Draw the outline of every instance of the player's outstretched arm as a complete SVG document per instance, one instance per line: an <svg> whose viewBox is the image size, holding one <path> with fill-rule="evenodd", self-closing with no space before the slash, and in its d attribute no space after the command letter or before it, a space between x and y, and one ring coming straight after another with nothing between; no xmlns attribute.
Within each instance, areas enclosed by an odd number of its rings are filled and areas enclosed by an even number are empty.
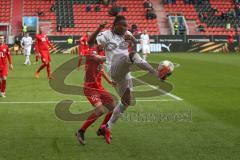
<svg viewBox="0 0 240 160"><path fill-rule="evenodd" d="M105 23L101 23L95 32L93 32L90 36L89 40L88 41L89 47L92 47L94 45L97 35L102 31L100 30L104 29L107 23L108 22L103 22Z"/></svg>

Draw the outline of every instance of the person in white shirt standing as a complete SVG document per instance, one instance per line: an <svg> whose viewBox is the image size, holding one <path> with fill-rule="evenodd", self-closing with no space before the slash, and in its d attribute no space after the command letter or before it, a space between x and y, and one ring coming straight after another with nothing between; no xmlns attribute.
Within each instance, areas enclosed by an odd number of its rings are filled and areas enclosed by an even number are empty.
<svg viewBox="0 0 240 160"><path fill-rule="evenodd" d="M31 65L30 57L32 44L33 42L32 38L29 36L29 33L25 33L25 36L22 38L21 43L22 48L24 48L24 54L26 57L25 63L23 64L27 65Z"/></svg>
<svg viewBox="0 0 240 160"><path fill-rule="evenodd" d="M143 56L143 60L146 60L148 55L149 53L150 55L150 41L148 33L147 35L147 30L144 30L143 34L141 34L140 39L140 41L142 49Z"/></svg>

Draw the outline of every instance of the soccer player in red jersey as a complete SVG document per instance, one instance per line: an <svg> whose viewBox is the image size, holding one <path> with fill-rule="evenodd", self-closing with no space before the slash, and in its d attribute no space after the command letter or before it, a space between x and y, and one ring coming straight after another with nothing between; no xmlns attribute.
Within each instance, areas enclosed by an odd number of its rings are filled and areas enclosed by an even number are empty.
<svg viewBox="0 0 240 160"><path fill-rule="evenodd" d="M79 56L78 67L77 65L79 71L80 67L83 56L87 55L89 51L88 41L90 34L91 33L87 31L85 35L84 35L80 38L79 49Z"/></svg>
<svg viewBox="0 0 240 160"><path fill-rule="evenodd" d="M42 62L42 64L36 72L35 75L36 78L39 78L39 75L40 71L46 67L47 67L48 80L49 79L51 79L51 69L50 64L51 60L50 56L49 47L55 50L55 49L48 39L47 35L43 33L42 29L40 29L39 34L36 35L35 44L35 46L36 54L40 54Z"/></svg>
<svg viewBox="0 0 240 160"><path fill-rule="evenodd" d="M234 50L234 35L235 37L234 32L233 30L229 33L227 43L225 43L225 45L223 47L223 52L226 53L233 52Z"/></svg>
<svg viewBox="0 0 240 160"><path fill-rule="evenodd" d="M4 36L2 35L0 35L0 97L6 97L5 93L6 87L6 82L8 74L8 65L7 60L9 63L9 68L12 70L13 69L12 60L8 46L5 44L4 43Z"/></svg>
<svg viewBox="0 0 240 160"><path fill-rule="evenodd" d="M95 108L95 112L91 114L83 124L76 134L78 140L80 144L85 144L84 138L84 134L87 128L97 119L102 115L104 114L104 106L109 110L104 119L104 120L101 125L105 125L108 121L110 118L112 114L112 110L113 110L116 104L109 92L108 92L103 88L102 83L102 77L104 77L106 81L110 84L114 86L116 84L108 78L103 69L103 64L105 60L105 55L102 47L100 45L93 49L90 49L90 54L86 56L86 60L85 71L86 69L85 78L84 89L84 93L88 100ZM97 135L103 135L100 128L97 132Z"/></svg>

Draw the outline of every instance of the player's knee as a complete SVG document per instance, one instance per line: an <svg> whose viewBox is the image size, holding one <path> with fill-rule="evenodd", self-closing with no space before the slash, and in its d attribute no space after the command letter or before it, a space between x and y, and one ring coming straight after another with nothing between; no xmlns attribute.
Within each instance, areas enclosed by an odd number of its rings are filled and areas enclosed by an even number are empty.
<svg viewBox="0 0 240 160"><path fill-rule="evenodd" d="M121 101L124 106L128 106L132 103L129 102L131 102L129 98L128 98L123 99L122 97Z"/></svg>
<svg viewBox="0 0 240 160"><path fill-rule="evenodd" d="M125 106L129 106L131 103L131 93L129 88L127 89L126 90L124 94L121 99L122 104Z"/></svg>
<svg viewBox="0 0 240 160"><path fill-rule="evenodd" d="M109 111L113 111L114 107L115 109L116 103L114 102L111 104L107 104L105 105Z"/></svg>
<svg viewBox="0 0 240 160"><path fill-rule="evenodd" d="M105 109L103 105L101 104L96 104L98 105L94 105L96 106L96 110L95 110L97 115L100 116L104 114L105 113Z"/></svg>
<svg viewBox="0 0 240 160"><path fill-rule="evenodd" d="M2 80L7 80L7 78L8 77L4 76L3 75Z"/></svg>

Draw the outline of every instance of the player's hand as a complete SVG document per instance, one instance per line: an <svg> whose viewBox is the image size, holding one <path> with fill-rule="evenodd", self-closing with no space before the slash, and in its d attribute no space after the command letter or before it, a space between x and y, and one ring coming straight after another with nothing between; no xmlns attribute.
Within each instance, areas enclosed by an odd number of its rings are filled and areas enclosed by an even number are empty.
<svg viewBox="0 0 240 160"><path fill-rule="evenodd" d="M53 50L51 51L54 51L55 53L56 49L55 47L51 49Z"/></svg>
<svg viewBox="0 0 240 160"><path fill-rule="evenodd" d="M135 42L136 38L132 35L128 34L125 34L124 37L125 41L130 41Z"/></svg>
<svg viewBox="0 0 240 160"><path fill-rule="evenodd" d="M101 23L99 26L100 29L104 29L107 24L106 20L105 22Z"/></svg>
<svg viewBox="0 0 240 160"><path fill-rule="evenodd" d="M13 65L11 63L9 66L10 70L13 70Z"/></svg>
<svg viewBox="0 0 240 160"><path fill-rule="evenodd" d="M116 87L117 83L115 81L111 81L110 84L114 87Z"/></svg>

